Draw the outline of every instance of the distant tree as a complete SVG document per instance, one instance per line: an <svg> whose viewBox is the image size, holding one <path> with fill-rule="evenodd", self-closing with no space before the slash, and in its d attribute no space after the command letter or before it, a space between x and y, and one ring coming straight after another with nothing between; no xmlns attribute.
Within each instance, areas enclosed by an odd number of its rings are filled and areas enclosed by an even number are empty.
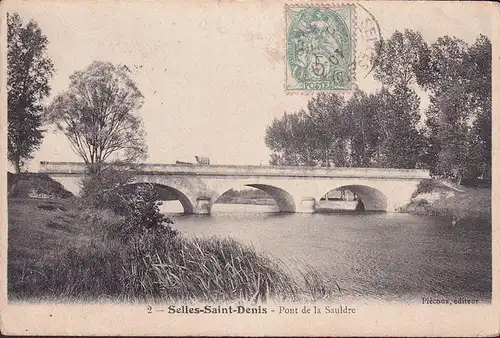
<svg viewBox="0 0 500 338"><path fill-rule="evenodd" d="M270 126L266 129L265 143L272 150L270 165L288 165L292 166L301 165L315 165L316 161L315 154L316 149L314 144L311 118L304 110L294 113L285 113L281 119L274 119Z"/></svg>
<svg viewBox="0 0 500 338"><path fill-rule="evenodd" d="M103 169L105 164L110 162L133 163L145 158L147 151L144 138L145 134L141 118L138 113L143 103L143 96L132 79L128 76L125 66L116 66L108 62L100 62L96 61L82 71L75 72L70 78L70 84L68 90L55 97L53 101L48 108L50 119L67 137L75 153L80 156L89 167L90 173L98 173Z"/></svg>
<svg viewBox="0 0 500 338"><path fill-rule="evenodd" d="M42 120L41 113L43 109L41 103L50 93L49 79L53 76L54 67L47 54L47 46L49 42L46 36L42 34L41 30L36 22L32 20L25 26L17 13L7 13L7 74L8 128L8 158L18 174L27 161L33 158L33 152L38 149L43 139Z"/></svg>
<svg viewBox="0 0 500 338"><path fill-rule="evenodd" d="M420 165L420 160L423 144L422 136L416 128L418 118L419 98L413 91L404 92L399 88L393 92L384 87L378 92L368 95L361 91L355 92L345 106L346 118L349 124L348 132L351 166L365 167L414 168Z"/></svg>
<svg viewBox="0 0 500 338"><path fill-rule="evenodd" d="M307 136L313 140L316 152L315 157L316 162L322 166L327 167L333 166L342 167L348 165L347 142L347 130L348 122L344 114L344 100L339 95L320 93L308 102L308 107L310 119L312 127Z"/></svg>
<svg viewBox="0 0 500 338"><path fill-rule="evenodd" d="M347 124L343 111L344 102L342 98L334 94L326 94L320 93L308 102L308 111L302 110L295 113L285 113L281 119L275 119L266 130L265 143L272 151L270 165L276 165L338 166L348 166L348 144L346 136Z"/></svg>
<svg viewBox="0 0 500 338"><path fill-rule="evenodd" d="M382 140L383 132L379 126L378 120L381 109L381 103L378 95L372 94L368 95L361 90L357 90L345 105L345 113L348 131L349 157L350 161L349 166L360 167L368 167L375 166L376 159L380 157L380 141Z"/></svg>
<svg viewBox="0 0 500 338"><path fill-rule="evenodd" d="M381 101L381 109L379 113L379 128L384 131L381 154L384 154L384 160L378 163L380 167L399 168L405 168L409 169L420 167L423 146L422 133L417 127L420 117L419 105L421 100L414 90L407 87L400 86L395 88L391 91L384 88L378 93Z"/></svg>

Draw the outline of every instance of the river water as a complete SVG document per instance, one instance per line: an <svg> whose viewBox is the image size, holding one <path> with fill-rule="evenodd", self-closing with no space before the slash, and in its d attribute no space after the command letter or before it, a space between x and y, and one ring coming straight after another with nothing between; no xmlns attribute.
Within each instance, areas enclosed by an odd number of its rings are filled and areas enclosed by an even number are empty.
<svg viewBox="0 0 500 338"><path fill-rule="evenodd" d="M422 297L454 299L463 298L489 302L491 298L491 229L489 224L458 224L454 226L447 221L428 216L418 216L396 213L289 214L276 213L274 207L270 206L215 204L211 215L182 215L180 203L165 201L164 212L173 216L175 223L173 227L188 236L209 237L213 236L232 237L253 246L256 250L282 260L295 275L298 269L308 265L335 279L342 290L338 298L366 301L422 302Z"/></svg>

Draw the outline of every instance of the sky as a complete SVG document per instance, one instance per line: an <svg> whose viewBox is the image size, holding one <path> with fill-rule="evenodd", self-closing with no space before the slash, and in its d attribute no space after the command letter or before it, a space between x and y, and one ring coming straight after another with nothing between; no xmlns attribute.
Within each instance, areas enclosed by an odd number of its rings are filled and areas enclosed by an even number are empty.
<svg viewBox="0 0 500 338"><path fill-rule="evenodd" d="M284 88L285 65L284 60L284 3L277 1L170 1L160 2L152 1L130 2L109 1L82 2L78 1L56 2L10 2L10 10L18 12L24 20L35 19L49 40L48 54L55 66L56 72L50 83L53 91L47 101L68 87L70 75L97 60L127 65L146 100L140 112L145 125L149 163L172 163L178 160L194 162L194 155L209 155L212 164L268 164L270 153L264 142L265 129L275 118L279 118L286 111L296 111L305 107L311 96L286 94ZM378 2L362 3L379 23L382 36L387 39L396 30L413 29L421 32L427 42L432 43L440 36L447 35L456 36L472 44L480 33L490 37L492 3L458 3ZM42 145L27 169L37 171L39 161L79 161L78 157L73 153L64 135L56 133L49 125ZM370 92L380 87L371 75L357 74L359 88ZM429 101L422 92L422 108Z"/></svg>

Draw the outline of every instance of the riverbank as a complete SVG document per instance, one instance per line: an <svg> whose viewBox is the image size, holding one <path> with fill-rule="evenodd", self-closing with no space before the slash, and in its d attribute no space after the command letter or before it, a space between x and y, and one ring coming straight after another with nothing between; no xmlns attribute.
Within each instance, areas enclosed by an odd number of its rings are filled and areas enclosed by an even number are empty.
<svg viewBox="0 0 500 338"><path fill-rule="evenodd" d="M417 215L429 215L436 216L447 219L451 222L459 222L464 223L471 222L486 222L491 223L491 188L481 188L458 186L446 181L438 180L424 180L419 185L412 197L411 201L399 211Z"/></svg>
<svg viewBox="0 0 500 338"><path fill-rule="evenodd" d="M82 301L86 302L107 301L120 302L153 301L212 301L259 301L267 299L293 301L309 301L331 299L338 295L338 287L334 281L310 268L301 271L302 279L293 278L287 267L280 262L257 252L251 247L230 238L187 238L180 234L171 237L153 233L123 241L112 234L121 218L109 211L82 209L76 199L52 199L8 198L8 297L12 301L33 300L64 302Z"/></svg>

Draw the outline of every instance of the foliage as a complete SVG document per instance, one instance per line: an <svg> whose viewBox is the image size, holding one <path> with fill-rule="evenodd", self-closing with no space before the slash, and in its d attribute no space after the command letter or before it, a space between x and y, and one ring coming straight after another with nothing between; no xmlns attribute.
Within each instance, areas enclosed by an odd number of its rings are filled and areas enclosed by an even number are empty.
<svg viewBox="0 0 500 338"><path fill-rule="evenodd" d="M445 36L439 39L432 45L426 73L420 75L419 83L431 93L431 104L427 112L428 119L427 124L431 150L429 160L429 165L436 173L445 177L456 178L459 182L463 179L473 179L479 177L491 177L491 77L491 44L488 38L481 35L471 47L462 40Z"/></svg>
<svg viewBox="0 0 500 338"><path fill-rule="evenodd" d="M347 153L347 144L345 140L345 136L347 131L347 125L343 110L344 104L344 100L339 96L320 93L308 102L308 109L312 124L312 134L317 136L312 138L315 149L320 152L316 156L320 165L328 167L333 166L345 166L345 161Z"/></svg>
<svg viewBox="0 0 500 338"><path fill-rule="evenodd" d="M275 119L266 130L265 143L272 150L271 165L308 165L335 166L342 165L347 151L347 146L344 141L345 127L345 121L342 108L345 103L339 96L320 93L308 102L308 112L302 110L296 113L285 113L281 119Z"/></svg>
<svg viewBox="0 0 500 338"><path fill-rule="evenodd" d="M418 110L419 100L415 92L408 89L397 89L392 92L385 88L373 94L368 95L359 90L346 102L334 94L320 94L309 101L308 112L285 113L281 119L276 119L266 130L266 145L272 150L271 165L295 165L373 167L412 168L420 166L421 150L423 142L421 132L417 130L416 125L420 117Z"/></svg>
<svg viewBox="0 0 500 338"><path fill-rule="evenodd" d="M374 77L384 85L393 88L408 88L416 82L417 78L416 74L420 74L429 57L428 45L424 42L421 33L406 29L403 33L397 30L392 35L387 41L377 41L375 48L377 52L372 57L372 62L374 65Z"/></svg>
<svg viewBox="0 0 500 338"><path fill-rule="evenodd" d="M382 155L378 140L382 140L383 132L379 127L380 122L378 118L382 103L377 95L372 94L368 95L358 89L346 104L345 112L348 123L348 127L349 133L348 138L350 146L350 156L349 165L354 166L366 167L377 166L378 160Z"/></svg>
<svg viewBox="0 0 500 338"><path fill-rule="evenodd" d="M114 208L119 214L124 216L124 220L117 232L122 239L127 239L131 237L135 234L139 234L150 233L154 236L160 234L167 236L175 236L176 232L170 228L170 224L174 224L172 220L161 213L159 207L162 202L158 202L157 195L154 186L150 184L140 185L135 186L131 189L125 190L120 197L120 201Z"/></svg>
<svg viewBox="0 0 500 338"><path fill-rule="evenodd" d="M174 222L161 213L159 207L163 203L158 201L158 197L154 185L150 184L145 184L135 185L131 184L133 176L129 171L125 171L115 167L109 167L104 170L90 175L83 180L81 197L84 205L99 209L110 209L116 214L123 217L123 221L107 231L114 233L116 237L126 240L130 238L133 234L148 232L174 234L175 232L168 226Z"/></svg>
<svg viewBox="0 0 500 338"><path fill-rule="evenodd" d="M48 40L34 20L30 20L25 26L17 13L7 13L7 67L8 71L7 82L8 117L8 159L14 166L18 174L27 161L33 158L33 153L40 145L43 139L42 120L41 114L42 110L41 101L50 94L49 80L54 72L54 67L47 55Z"/></svg>
<svg viewBox="0 0 500 338"><path fill-rule="evenodd" d="M419 109L420 98L412 87L418 82L417 74L421 73L423 65L429 58L428 48L420 33L407 29L402 33L396 30L387 41L378 42L377 53L373 55L374 69L374 77L386 87L381 91L382 105L381 119L385 122L380 126L385 133L384 144L384 153L387 157L383 166L398 168L413 168L422 166L422 159L425 154L423 132L416 127L421 117ZM390 130L391 136L386 132Z"/></svg>
<svg viewBox="0 0 500 338"><path fill-rule="evenodd" d="M82 71L75 72L70 78L70 84L68 90L55 97L48 109L50 119L67 137L75 153L80 156L93 173L101 171L105 162L111 160L115 162L132 163L142 159L146 156L147 149L145 143L142 121L138 113L143 103L143 97L133 80L129 76L125 66L115 66L108 62L94 62Z"/></svg>
<svg viewBox="0 0 500 338"><path fill-rule="evenodd" d="M285 113L281 119L274 119L271 125L267 127L266 132L265 143L273 152L270 163L273 165L315 165L314 157L315 147L308 135L311 133L312 123L309 116L303 111L299 112L290 114Z"/></svg>
<svg viewBox="0 0 500 338"><path fill-rule="evenodd" d="M82 180L80 196L82 197L82 202L87 205L94 208L103 209L108 208L113 210L120 205L120 194L124 187L133 180L133 175L130 171L124 170L117 166L112 167L108 167L96 173L88 173Z"/></svg>

